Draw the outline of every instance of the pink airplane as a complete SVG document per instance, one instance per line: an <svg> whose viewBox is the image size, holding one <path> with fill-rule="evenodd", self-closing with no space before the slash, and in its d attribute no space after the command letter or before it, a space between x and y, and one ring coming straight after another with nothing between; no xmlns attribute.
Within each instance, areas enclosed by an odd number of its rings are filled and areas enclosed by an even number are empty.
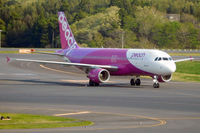
<svg viewBox="0 0 200 133"><path fill-rule="evenodd" d="M57 64L71 66L75 66L79 68L84 71L89 79L89 86L99 86L100 83L104 83L110 80L110 75L122 76L123 75L132 76L134 77L130 80L130 84L133 85L140 86L141 82L140 77L141 75L145 76L149 76L153 78L153 88L159 88L159 82L169 82L172 78L172 74L176 69L176 62L191 60L194 58L189 58L177 60L173 60L170 55L165 52L159 50L149 49L128 49L106 48L80 48L77 43L74 37L67 20L65 16L64 12L59 12L58 15L59 26L61 43L62 49L57 51L50 55L55 55L62 56L66 62L48 61L41 60L19 59L13 59L19 61L24 61L41 63L50 64ZM48 52L43 54L49 54ZM9 58L6 59L10 60Z"/></svg>

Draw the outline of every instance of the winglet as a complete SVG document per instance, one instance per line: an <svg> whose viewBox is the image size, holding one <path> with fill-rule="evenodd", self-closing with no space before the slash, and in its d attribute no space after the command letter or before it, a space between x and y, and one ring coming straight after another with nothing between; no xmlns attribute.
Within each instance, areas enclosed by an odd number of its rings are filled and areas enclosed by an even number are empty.
<svg viewBox="0 0 200 133"><path fill-rule="evenodd" d="M5 57L7 58L7 63L10 62L10 58L9 57Z"/></svg>
<svg viewBox="0 0 200 133"><path fill-rule="evenodd" d="M194 58L193 59L191 55L190 57L190 61L192 61Z"/></svg>

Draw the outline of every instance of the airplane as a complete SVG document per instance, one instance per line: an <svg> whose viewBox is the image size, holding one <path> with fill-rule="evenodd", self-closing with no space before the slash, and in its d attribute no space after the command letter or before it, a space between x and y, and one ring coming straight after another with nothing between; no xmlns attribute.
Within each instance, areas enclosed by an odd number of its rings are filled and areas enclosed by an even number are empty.
<svg viewBox="0 0 200 133"><path fill-rule="evenodd" d="M77 43L71 30L68 22L65 16L64 12L58 12L58 18L60 35L61 45L62 49L58 50L53 53L37 52L43 54L47 54L61 56L66 62L49 61L41 60L19 59L13 59L17 61L34 62L48 64L56 64L70 66L74 66L84 71L89 79L89 86L99 86L100 83L104 83L109 81L111 75L120 76L133 76L130 81L130 85L135 86L140 86L141 84L140 76L148 76L152 77L153 81L153 88L159 88L159 83L164 82L168 82L172 79L172 75L176 70L176 62L186 61L194 59L192 57L178 60L173 60L171 56L165 52L160 50L152 49L129 49L107 48L81 48ZM11 59L7 57L8 62Z"/></svg>

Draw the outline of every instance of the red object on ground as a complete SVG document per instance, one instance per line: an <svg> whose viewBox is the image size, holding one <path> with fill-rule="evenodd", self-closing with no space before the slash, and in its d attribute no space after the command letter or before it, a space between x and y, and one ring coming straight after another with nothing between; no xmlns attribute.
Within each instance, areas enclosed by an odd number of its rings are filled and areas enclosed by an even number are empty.
<svg viewBox="0 0 200 133"><path fill-rule="evenodd" d="M7 58L7 64L10 60L10 58L9 57L5 57Z"/></svg>

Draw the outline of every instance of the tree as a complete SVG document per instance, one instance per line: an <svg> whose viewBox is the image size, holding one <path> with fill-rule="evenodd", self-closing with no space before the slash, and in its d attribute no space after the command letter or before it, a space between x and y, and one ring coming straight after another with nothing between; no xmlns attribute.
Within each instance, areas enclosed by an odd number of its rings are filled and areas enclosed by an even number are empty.
<svg viewBox="0 0 200 133"><path fill-rule="evenodd" d="M6 28L5 23L1 18L0 21L0 26L1 34L0 32L1 36L1 44L4 44L5 38ZM2 47L2 46L1 45L1 47Z"/></svg>
<svg viewBox="0 0 200 133"><path fill-rule="evenodd" d="M152 30L153 29L155 25L160 24L161 24L167 21L167 19L163 16L165 15L154 8L147 7L141 8L143 7L138 7L138 8L136 12L136 19L135 17L138 27L138 31L141 37L142 36L148 38L149 38L150 35Z"/></svg>
<svg viewBox="0 0 200 133"><path fill-rule="evenodd" d="M167 22L163 24L157 24L152 31L152 36L153 42L155 42L156 43L158 47L164 48L171 47L176 47L177 43L177 33L180 28L181 24L178 22Z"/></svg>
<svg viewBox="0 0 200 133"><path fill-rule="evenodd" d="M102 39L104 39L102 35L98 32L97 32L93 34L93 37L91 41L89 46L94 47L103 47L104 45L104 40Z"/></svg>
<svg viewBox="0 0 200 133"><path fill-rule="evenodd" d="M179 30L178 29L178 34L177 38L179 41L181 45L180 47L183 48L188 48L193 49L198 48L199 44L200 46L200 41L198 37L199 33L200 33L197 28L196 29L192 23L183 23L185 24L181 24L181 26Z"/></svg>

